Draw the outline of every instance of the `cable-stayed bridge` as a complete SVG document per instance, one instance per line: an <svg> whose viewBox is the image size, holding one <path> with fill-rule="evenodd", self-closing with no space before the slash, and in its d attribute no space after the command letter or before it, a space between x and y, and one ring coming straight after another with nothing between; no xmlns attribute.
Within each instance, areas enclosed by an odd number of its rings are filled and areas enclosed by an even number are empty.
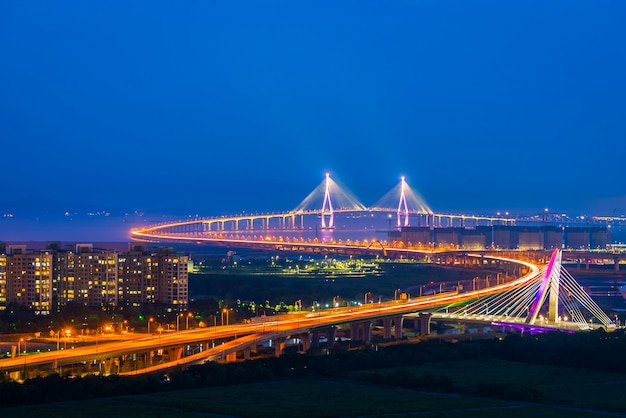
<svg viewBox="0 0 626 418"><path fill-rule="evenodd" d="M326 173L325 178L294 210L289 212L295 215L312 214L321 215L321 228L334 228L334 214L345 212L383 212L396 215L396 227L409 226L411 217L421 225L442 226L445 222L449 227L456 220L461 226L467 221L472 221L476 224L481 221L490 224L496 223L514 225L515 218L503 217L445 214L435 213L418 192L410 187L404 176L401 177L401 181L376 202L367 208L354 194L331 178L329 173Z"/></svg>
<svg viewBox="0 0 626 418"><path fill-rule="evenodd" d="M437 213L433 211L419 193L411 188L403 176L400 182L370 207L365 206L355 195L335 181L327 173L323 181L306 196L293 210L269 213L249 213L236 215L209 217L165 223L132 230L131 237L140 240L197 240L218 241L222 240L245 241L267 241L267 236L254 234L275 230L287 231L305 229L304 217L319 217L319 226L322 230L335 228L336 220L334 215L342 213L371 213L380 212L388 214L390 227L392 218L396 218L395 227L400 228L415 223L419 226L428 226L435 227L456 225L460 226L473 225L515 225L516 219L507 217L448 214Z"/></svg>
<svg viewBox="0 0 626 418"><path fill-rule="evenodd" d="M499 285L489 288L491 292L480 297L480 291L470 303L458 302L441 307L434 311L435 318L446 318L467 321L474 321L505 325L525 329L576 329L585 330L600 326L610 328L616 325L590 296L583 289L561 263L562 251L558 249L553 251L549 263L527 279L524 283L514 287Z"/></svg>

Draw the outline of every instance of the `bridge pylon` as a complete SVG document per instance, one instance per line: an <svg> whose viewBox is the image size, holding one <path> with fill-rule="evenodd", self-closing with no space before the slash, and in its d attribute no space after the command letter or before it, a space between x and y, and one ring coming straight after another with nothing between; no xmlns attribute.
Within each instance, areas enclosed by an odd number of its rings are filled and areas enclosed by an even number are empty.
<svg viewBox="0 0 626 418"><path fill-rule="evenodd" d="M561 264L562 254L561 250L556 249L552 254L533 304L529 309L528 316L526 320L527 324L535 324L536 320L548 294L549 293L547 315L547 320L553 323L557 322L559 317L558 313L559 289L559 284L561 273Z"/></svg>
<svg viewBox="0 0 626 418"><path fill-rule="evenodd" d="M321 226L323 229L332 228L334 227L334 216L333 207L330 195L330 177L329 173L326 173L325 188L324 198L323 200L321 216ZM328 217L328 224L326 224L326 217Z"/></svg>
<svg viewBox="0 0 626 418"><path fill-rule="evenodd" d="M478 297L462 307L453 306L454 313L466 318L521 325L531 328L536 327L546 327L554 329L563 328L569 329L575 327L585 331L600 325L607 328L614 328L615 324L602 309L562 265L562 251L557 249L552 252L549 263L539 271L535 271L504 285L497 285L491 289L506 286L507 290L480 296L481 289L473 291Z"/></svg>
<svg viewBox="0 0 626 418"><path fill-rule="evenodd" d="M409 226L409 213L408 206L406 198L406 186L407 186L404 175L401 178L401 191L398 205L397 216L397 227ZM404 216L404 220L402 222L402 216Z"/></svg>

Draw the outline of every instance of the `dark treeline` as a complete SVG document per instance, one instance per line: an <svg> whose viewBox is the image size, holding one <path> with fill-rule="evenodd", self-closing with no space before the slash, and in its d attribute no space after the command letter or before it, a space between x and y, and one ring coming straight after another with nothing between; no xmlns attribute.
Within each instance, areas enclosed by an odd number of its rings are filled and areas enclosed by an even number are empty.
<svg viewBox="0 0 626 418"><path fill-rule="evenodd" d="M0 382L0 398L4 407L58 401L76 400L184 389L286 380L307 377L318 377L345 379L431 391L465 393L488 397L525 400L541 400L541 394L532 388L501 385L483 382L471 389L459 387L447 376L437 376L430 373L416 375L411 367L432 363L468 360L485 360L485 367L489 367L489 359L497 358L512 361L608 372L626 373L626 362L617 361L626 350L626 337L622 330L609 333L598 331L573 334L555 333L536 335L512 335L508 338L450 343L434 340L413 344L397 344L386 346L367 346L357 350L349 350L340 346L326 354L286 354L278 358L265 358L249 361L220 364L212 362L171 372L168 377L153 375L144 375L127 377L90 375L85 377L67 378L56 375L28 379L22 384L5 379Z"/></svg>

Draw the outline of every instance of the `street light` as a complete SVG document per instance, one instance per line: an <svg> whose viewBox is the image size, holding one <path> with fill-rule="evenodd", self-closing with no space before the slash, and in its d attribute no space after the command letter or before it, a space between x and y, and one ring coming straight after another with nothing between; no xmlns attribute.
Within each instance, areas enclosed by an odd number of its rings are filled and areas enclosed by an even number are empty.
<svg viewBox="0 0 626 418"><path fill-rule="evenodd" d="M190 319L193 315L193 313L192 312L188 312L186 319L186 330L190 329L189 328L189 317Z"/></svg>
<svg viewBox="0 0 626 418"><path fill-rule="evenodd" d="M161 336L163 329L163 327L159 324L158 328L157 328L159 339L159 346L161 343Z"/></svg>
<svg viewBox="0 0 626 418"><path fill-rule="evenodd" d="M71 335L71 329L65 329L64 332L66 338L64 340L64 351L67 347L67 340Z"/></svg>
<svg viewBox="0 0 626 418"><path fill-rule="evenodd" d="M176 331L179 331L179 321L180 317L184 316L183 315L182 313L179 313L176 318Z"/></svg>
<svg viewBox="0 0 626 418"><path fill-rule="evenodd" d="M372 295L372 293L368 291L364 295L364 304L367 304L370 299L371 299Z"/></svg>
<svg viewBox="0 0 626 418"><path fill-rule="evenodd" d="M224 318L224 314L226 314L226 323L225 325L228 325L229 321L228 314L229 316L229 309L225 308L223 308L222 313L221 319L222 321L222 325L224 325Z"/></svg>

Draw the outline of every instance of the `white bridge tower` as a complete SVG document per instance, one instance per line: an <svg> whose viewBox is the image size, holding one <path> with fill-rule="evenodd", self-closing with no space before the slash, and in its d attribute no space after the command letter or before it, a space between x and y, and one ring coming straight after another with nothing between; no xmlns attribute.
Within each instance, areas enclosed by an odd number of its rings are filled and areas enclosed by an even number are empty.
<svg viewBox="0 0 626 418"><path fill-rule="evenodd" d="M321 219L321 227L324 229L329 229L334 227L334 216L333 207L330 195L330 178L329 173L326 173L325 188L324 198L322 206ZM328 224L326 224L326 216L328 216Z"/></svg>

